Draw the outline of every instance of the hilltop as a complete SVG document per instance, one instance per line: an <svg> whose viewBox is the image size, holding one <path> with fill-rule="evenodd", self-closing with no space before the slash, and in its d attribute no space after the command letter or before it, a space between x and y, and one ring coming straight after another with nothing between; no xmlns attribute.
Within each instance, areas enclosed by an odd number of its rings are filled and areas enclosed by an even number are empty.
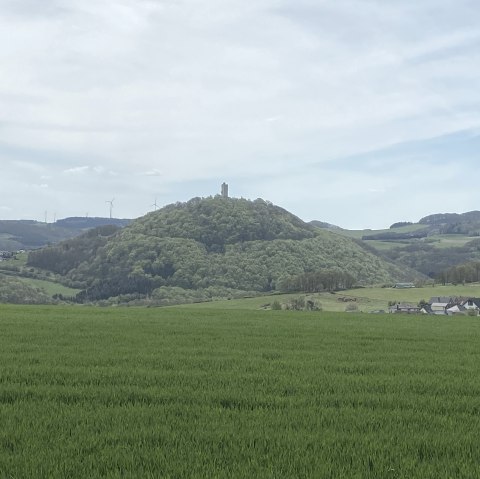
<svg viewBox="0 0 480 479"><path fill-rule="evenodd" d="M138 219L122 229L97 235L94 230L77 238L30 254L28 264L61 274L65 285L84 289L77 299L88 301L92 300L127 301L150 298L162 304L277 291L290 279L306 273L330 272L343 282L347 274L357 284L367 284L411 280L421 276L407 268L400 267L376 255L358 241L315 228L287 211L266 201L216 197L195 198L185 203L174 203Z"/></svg>

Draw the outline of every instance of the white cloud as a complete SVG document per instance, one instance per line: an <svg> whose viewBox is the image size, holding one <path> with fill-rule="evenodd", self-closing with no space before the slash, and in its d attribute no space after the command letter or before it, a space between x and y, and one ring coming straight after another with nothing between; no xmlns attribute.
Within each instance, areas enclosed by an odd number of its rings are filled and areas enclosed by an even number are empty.
<svg viewBox="0 0 480 479"><path fill-rule="evenodd" d="M1 1L0 31L2 75L0 79L0 158L11 166L10 181L31 184L48 181L50 196L38 196L38 203L58 201L64 205L69 197L128 192L129 214L140 214L156 192L172 190L173 184L210 184L227 177L241 184L251 177L258 190L248 187L243 194L268 197L284 204L289 197L288 180L279 183L276 178L296 170L307 171L312 163L332 164L339 158L402 143L480 127L480 35L477 29L480 11L471 0L313 1L261 0L255 3L236 0L153 1L135 0L85 2L78 0L47 0L40 5L32 0ZM371 174L363 193L373 198L384 189L381 169ZM311 200L324 201L326 188L307 188L309 177L298 193L307 202L302 191L309 191ZM330 184L341 185L349 170L338 170ZM314 210L294 205L303 215L313 217ZM380 210L382 202L369 206Z"/></svg>
<svg viewBox="0 0 480 479"><path fill-rule="evenodd" d="M163 174L161 170L157 169L154 169L147 171L143 173L141 173L145 176L162 176Z"/></svg>
<svg viewBox="0 0 480 479"><path fill-rule="evenodd" d="M73 167L65 170L62 172L69 175L73 175L82 174L88 171L89 171L90 167L88 166L79 166L77 167Z"/></svg>

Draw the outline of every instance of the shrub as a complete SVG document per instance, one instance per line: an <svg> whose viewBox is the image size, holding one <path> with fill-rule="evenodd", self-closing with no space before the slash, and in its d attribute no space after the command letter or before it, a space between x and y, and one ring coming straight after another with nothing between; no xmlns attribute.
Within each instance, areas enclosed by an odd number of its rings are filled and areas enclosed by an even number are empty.
<svg viewBox="0 0 480 479"><path fill-rule="evenodd" d="M272 303L271 308L273 310L281 310L282 308L282 307L281 303L277 300L276 300Z"/></svg>
<svg viewBox="0 0 480 479"><path fill-rule="evenodd" d="M358 305L354 303L350 303L346 306L345 311L348 312L353 312L358 311Z"/></svg>

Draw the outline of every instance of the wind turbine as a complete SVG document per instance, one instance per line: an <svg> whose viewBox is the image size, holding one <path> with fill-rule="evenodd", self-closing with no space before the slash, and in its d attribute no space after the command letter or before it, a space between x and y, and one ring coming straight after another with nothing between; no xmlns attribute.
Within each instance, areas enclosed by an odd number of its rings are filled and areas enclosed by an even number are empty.
<svg viewBox="0 0 480 479"><path fill-rule="evenodd" d="M109 204L110 218L111 219L112 217L113 203L115 199L116 198L112 198L112 200L108 201L105 202L108 204Z"/></svg>
<svg viewBox="0 0 480 479"><path fill-rule="evenodd" d="M156 211L158 207L157 202L157 198L155 198L155 200L154 204L150 205L153 206L155 211Z"/></svg>

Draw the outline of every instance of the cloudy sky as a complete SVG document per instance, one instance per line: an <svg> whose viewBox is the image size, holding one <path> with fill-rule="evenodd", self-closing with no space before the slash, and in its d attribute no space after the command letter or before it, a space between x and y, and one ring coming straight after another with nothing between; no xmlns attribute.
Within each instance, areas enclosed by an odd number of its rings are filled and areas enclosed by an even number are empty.
<svg viewBox="0 0 480 479"><path fill-rule="evenodd" d="M268 199L307 220L318 219L350 228L389 226L392 222L418 219L430 213L480 210L479 170L480 142L480 4L474 0L163 0L0 0L0 219L38 219L73 216L108 216L108 201L115 197L113 214L117 217L138 217L153 209L155 199L158 205L219 193L222 181L229 183L231 196Z"/></svg>

